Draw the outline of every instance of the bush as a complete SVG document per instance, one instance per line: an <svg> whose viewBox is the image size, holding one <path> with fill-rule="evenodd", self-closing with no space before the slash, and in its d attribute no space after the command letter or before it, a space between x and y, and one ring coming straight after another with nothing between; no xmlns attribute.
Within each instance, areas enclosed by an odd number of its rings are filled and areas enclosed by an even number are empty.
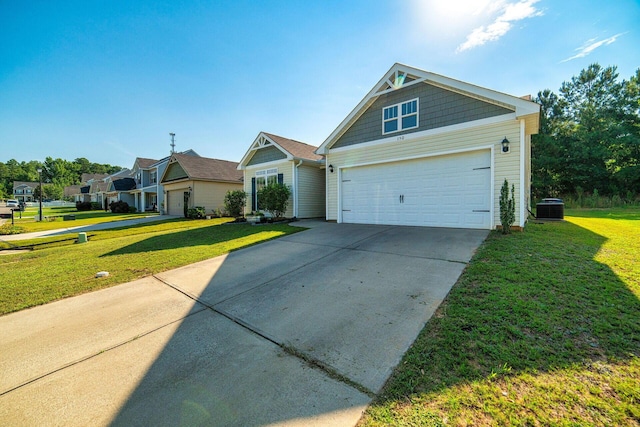
<svg viewBox="0 0 640 427"><path fill-rule="evenodd" d="M241 190L237 190L233 191L227 191L224 201L225 210L229 213L230 216L237 218L243 216L244 210L246 203L247 193Z"/></svg>
<svg viewBox="0 0 640 427"><path fill-rule="evenodd" d="M203 207L198 206L198 207L189 208L187 211L187 218L194 219L201 219L205 218L206 214L205 213L205 208Z"/></svg>
<svg viewBox="0 0 640 427"><path fill-rule="evenodd" d="M258 198L261 208L271 213L276 218L281 218L287 208L291 191L286 184L273 183L261 188L258 192Z"/></svg>
<svg viewBox="0 0 640 427"><path fill-rule="evenodd" d="M507 179L505 179L502 188L501 186L501 191L499 203L500 209L500 217L502 228L502 234L509 234L511 227L515 221L515 188L513 183L511 187L511 198L509 198L509 188Z"/></svg>
<svg viewBox="0 0 640 427"><path fill-rule="evenodd" d="M8 235L19 234L25 232L25 228L17 226L7 223L0 226L0 235Z"/></svg>
<svg viewBox="0 0 640 427"><path fill-rule="evenodd" d="M135 206L129 206L129 213L137 213L138 210L137 209Z"/></svg>
<svg viewBox="0 0 640 427"><path fill-rule="evenodd" d="M76 210L79 211L88 211L92 210L92 203L90 202L76 202Z"/></svg>
<svg viewBox="0 0 640 427"><path fill-rule="evenodd" d="M91 209L94 210L101 210L102 208L101 204L97 202L91 202Z"/></svg>
<svg viewBox="0 0 640 427"><path fill-rule="evenodd" d="M119 201L115 202L111 202L109 205L110 209L112 213L129 213L130 209L128 203L127 203L123 201Z"/></svg>

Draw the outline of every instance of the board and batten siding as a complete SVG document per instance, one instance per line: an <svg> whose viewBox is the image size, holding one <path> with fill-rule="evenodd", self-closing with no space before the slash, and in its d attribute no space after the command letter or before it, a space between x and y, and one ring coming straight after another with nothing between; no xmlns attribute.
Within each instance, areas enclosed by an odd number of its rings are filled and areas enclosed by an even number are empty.
<svg viewBox="0 0 640 427"><path fill-rule="evenodd" d="M520 216L521 197L520 172L520 121L505 116L505 121L444 132L412 139L410 135L405 135L403 140L350 146L338 150L330 149L327 155L326 164L334 166L334 173L326 172L327 194L327 220L338 220L339 175L338 168L426 157L493 147L493 183L494 189L493 226L500 225L499 198L500 190L505 178L515 186L516 210L516 225L525 224ZM501 153L501 141L506 137L510 142L510 152L505 154Z"/></svg>
<svg viewBox="0 0 640 427"><path fill-rule="evenodd" d="M325 171L316 166L302 165L298 167L298 195L298 218L325 218L325 201L326 197L325 190Z"/></svg>
<svg viewBox="0 0 640 427"><path fill-rule="evenodd" d="M292 168L293 162L286 160L281 162L272 162L249 166L248 165L244 171L244 190L247 194L247 202L245 208L245 214L250 214L252 205L251 201L252 187L252 180L255 176L256 171L277 168L278 170L278 174L283 174L283 183L289 186L292 192L286 212L284 214L285 217L293 217L293 172Z"/></svg>

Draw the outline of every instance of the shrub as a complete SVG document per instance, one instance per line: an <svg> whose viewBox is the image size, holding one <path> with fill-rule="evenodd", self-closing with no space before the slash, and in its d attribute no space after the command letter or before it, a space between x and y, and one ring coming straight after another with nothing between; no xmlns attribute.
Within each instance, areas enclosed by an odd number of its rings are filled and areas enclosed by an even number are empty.
<svg viewBox="0 0 640 427"><path fill-rule="evenodd" d="M79 211L88 211L92 210L92 203L90 202L76 202L76 210Z"/></svg>
<svg viewBox="0 0 640 427"><path fill-rule="evenodd" d="M291 191L286 184L273 183L261 188L258 192L258 198L261 208L271 213L276 218L281 218L287 208Z"/></svg>
<svg viewBox="0 0 640 427"><path fill-rule="evenodd" d="M515 221L515 188L513 183L511 187L511 198L509 198L509 188L507 179L505 179L501 189L499 204L500 208L500 217L502 228L502 234L509 234L511 227Z"/></svg>
<svg viewBox="0 0 640 427"><path fill-rule="evenodd" d="M224 199L224 203L225 209L231 217L237 218L243 216L244 210L246 203L247 193L241 190L237 190L233 191L227 191Z"/></svg>
<svg viewBox="0 0 640 427"><path fill-rule="evenodd" d="M91 202L91 209L94 210L101 210L102 208L101 204L97 202Z"/></svg>
<svg viewBox="0 0 640 427"><path fill-rule="evenodd" d="M128 213L130 212L128 203L127 203L123 201L118 201L116 202L111 202L109 206L112 213Z"/></svg>
<svg viewBox="0 0 640 427"><path fill-rule="evenodd" d="M6 235L19 234L25 232L25 229L22 227L13 225L9 223L7 223L0 226L0 235Z"/></svg>
<svg viewBox="0 0 640 427"><path fill-rule="evenodd" d="M202 219L206 216L204 207L196 206L198 207L188 208L187 213L187 218L194 219Z"/></svg>
<svg viewBox="0 0 640 427"><path fill-rule="evenodd" d="M137 213L138 210L137 209L135 206L129 206L129 213Z"/></svg>

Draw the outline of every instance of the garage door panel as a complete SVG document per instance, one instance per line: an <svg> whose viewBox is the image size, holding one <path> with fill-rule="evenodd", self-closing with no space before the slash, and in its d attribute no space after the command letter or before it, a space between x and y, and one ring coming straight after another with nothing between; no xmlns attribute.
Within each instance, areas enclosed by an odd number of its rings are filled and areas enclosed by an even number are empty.
<svg viewBox="0 0 640 427"><path fill-rule="evenodd" d="M449 227L490 228L490 151L477 152L345 169L341 171L341 188L342 222Z"/></svg>

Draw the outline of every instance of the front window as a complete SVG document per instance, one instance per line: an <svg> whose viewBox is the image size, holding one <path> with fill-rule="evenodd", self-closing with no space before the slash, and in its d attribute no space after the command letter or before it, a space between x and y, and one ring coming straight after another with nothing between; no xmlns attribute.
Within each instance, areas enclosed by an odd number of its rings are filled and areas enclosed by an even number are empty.
<svg viewBox="0 0 640 427"><path fill-rule="evenodd" d="M153 171L151 172L150 173L150 183L152 184L156 184L157 182L157 171Z"/></svg>
<svg viewBox="0 0 640 427"><path fill-rule="evenodd" d="M383 134L386 134L418 127L418 98L412 100L390 106L383 108Z"/></svg>
<svg viewBox="0 0 640 427"><path fill-rule="evenodd" d="M278 182L278 169L276 168L271 169L263 170L256 172L256 187L255 198L256 196L255 205L259 211L261 208L258 198L258 191L268 185L273 184Z"/></svg>

